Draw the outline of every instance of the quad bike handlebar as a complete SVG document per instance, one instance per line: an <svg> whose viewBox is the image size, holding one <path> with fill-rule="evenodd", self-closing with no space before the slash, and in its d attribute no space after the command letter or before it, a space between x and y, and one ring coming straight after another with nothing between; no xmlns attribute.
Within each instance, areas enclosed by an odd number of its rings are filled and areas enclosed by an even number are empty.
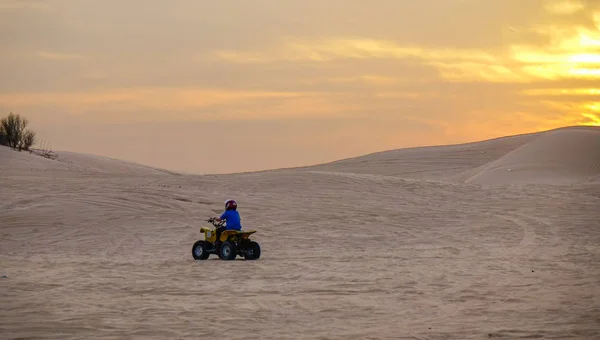
<svg viewBox="0 0 600 340"><path fill-rule="evenodd" d="M216 221L216 219L214 218L210 218L205 221L208 222L212 224L216 227L221 227L225 225L225 221Z"/></svg>

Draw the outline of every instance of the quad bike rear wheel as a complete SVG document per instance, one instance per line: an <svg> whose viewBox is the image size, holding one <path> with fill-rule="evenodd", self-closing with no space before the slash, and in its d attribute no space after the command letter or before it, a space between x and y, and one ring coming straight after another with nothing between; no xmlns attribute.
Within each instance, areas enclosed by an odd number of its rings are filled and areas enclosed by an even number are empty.
<svg viewBox="0 0 600 340"><path fill-rule="evenodd" d="M197 260L207 260L210 255L210 254L207 250L207 245L205 241L201 240L200 240L196 242L195 242L192 248L192 254L194 259Z"/></svg>
<svg viewBox="0 0 600 340"><path fill-rule="evenodd" d="M244 258L247 260L256 260L260 258L261 253L261 249L258 243L254 241L252 241L247 244L244 254Z"/></svg>
<svg viewBox="0 0 600 340"><path fill-rule="evenodd" d="M237 254L237 248L235 243L230 241L226 241L220 246L219 253L219 257L223 260L233 260L236 258Z"/></svg>

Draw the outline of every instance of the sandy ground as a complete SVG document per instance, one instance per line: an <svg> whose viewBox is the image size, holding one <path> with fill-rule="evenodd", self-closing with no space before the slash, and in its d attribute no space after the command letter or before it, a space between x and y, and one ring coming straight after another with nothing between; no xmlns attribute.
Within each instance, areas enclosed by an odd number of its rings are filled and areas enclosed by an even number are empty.
<svg viewBox="0 0 600 340"><path fill-rule="evenodd" d="M179 175L115 160L65 153L54 161L0 147L0 277L0 334L2 339L184 339L218 337L225 339L525 339L600 339L600 146L600 129L584 128L513 137L465 145L393 151L314 167L221 176ZM259 261L193 261L190 247L198 238L202 220L220 213L224 199L237 198L245 229L254 229L263 252Z"/></svg>

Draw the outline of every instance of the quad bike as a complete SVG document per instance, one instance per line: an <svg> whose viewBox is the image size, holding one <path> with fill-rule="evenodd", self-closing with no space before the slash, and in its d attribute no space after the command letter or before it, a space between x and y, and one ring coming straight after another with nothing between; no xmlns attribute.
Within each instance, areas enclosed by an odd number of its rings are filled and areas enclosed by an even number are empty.
<svg viewBox="0 0 600 340"><path fill-rule="evenodd" d="M205 260L209 258L210 254L217 254L220 259L225 260L235 260L237 256L241 256L248 260L256 260L260 257L261 251L259 244L248 237L257 231L225 230L222 231L219 240L216 239L216 229L212 229L201 227L200 232L205 234L205 240L199 240L195 242L192 248L192 255L195 260ZM223 227L225 222L218 222L213 218L205 220L217 228Z"/></svg>

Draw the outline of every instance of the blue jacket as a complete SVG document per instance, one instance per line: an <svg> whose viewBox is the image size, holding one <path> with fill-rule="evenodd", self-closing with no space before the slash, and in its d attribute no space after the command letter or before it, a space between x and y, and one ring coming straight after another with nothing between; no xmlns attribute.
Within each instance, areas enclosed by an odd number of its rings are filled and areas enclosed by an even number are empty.
<svg viewBox="0 0 600 340"><path fill-rule="evenodd" d="M220 217L220 218L225 220L226 224L225 229L228 230L240 230L242 229L241 222L241 218L239 213L235 210L228 210L223 213Z"/></svg>

